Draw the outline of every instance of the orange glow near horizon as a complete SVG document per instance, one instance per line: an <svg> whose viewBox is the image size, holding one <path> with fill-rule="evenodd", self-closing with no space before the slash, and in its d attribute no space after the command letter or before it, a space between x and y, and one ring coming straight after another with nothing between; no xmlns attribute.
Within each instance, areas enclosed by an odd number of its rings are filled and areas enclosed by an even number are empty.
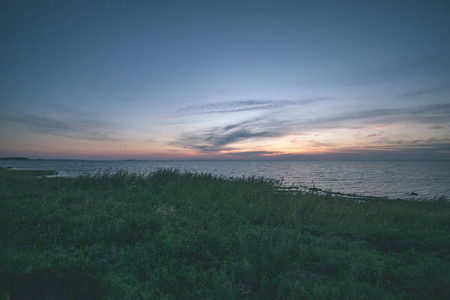
<svg viewBox="0 0 450 300"><path fill-rule="evenodd" d="M127 139L120 139L109 141L85 140L68 137L58 137L46 135L36 135L25 136L13 144L3 147L4 156L23 156L31 158L103 159L153 159L160 160L183 159L239 159L284 158L305 156L318 158L342 154L347 155L354 155L371 152L401 153L406 146L426 148L428 146L422 142L432 129L422 126L417 126L415 135L408 132L411 124L403 123L396 126L376 126L358 129L343 128L339 129L316 131L298 135L290 134L278 137L267 137L247 139L241 139L217 149L198 146L186 146L174 144L169 135L156 138L151 141L146 140L129 135ZM409 136L413 136L417 140L412 140ZM439 153L449 153L443 150Z"/></svg>

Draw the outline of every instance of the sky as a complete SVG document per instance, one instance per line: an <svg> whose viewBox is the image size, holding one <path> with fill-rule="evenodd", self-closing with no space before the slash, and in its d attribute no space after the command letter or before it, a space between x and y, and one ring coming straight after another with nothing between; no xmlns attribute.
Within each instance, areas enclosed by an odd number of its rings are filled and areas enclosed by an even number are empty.
<svg viewBox="0 0 450 300"><path fill-rule="evenodd" d="M0 4L0 157L19 156L34 158L100 159L429 159L450 159L450 2L437 0L279 1L161 1L3 0Z"/></svg>

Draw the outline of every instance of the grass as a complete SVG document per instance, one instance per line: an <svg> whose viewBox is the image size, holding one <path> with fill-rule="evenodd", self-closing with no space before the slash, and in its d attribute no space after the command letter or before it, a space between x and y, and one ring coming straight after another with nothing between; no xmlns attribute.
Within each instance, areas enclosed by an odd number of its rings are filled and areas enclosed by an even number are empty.
<svg viewBox="0 0 450 300"><path fill-rule="evenodd" d="M125 172L81 176L74 178L45 177L54 173L46 171L13 171L0 168L0 297L9 299L315 299L450 299L450 265L450 202L444 198L418 201L371 199L363 202L330 195L282 192L277 181L261 178L226 178L203 174L192 174L163 169L148 175L139 175Z"/></svg>

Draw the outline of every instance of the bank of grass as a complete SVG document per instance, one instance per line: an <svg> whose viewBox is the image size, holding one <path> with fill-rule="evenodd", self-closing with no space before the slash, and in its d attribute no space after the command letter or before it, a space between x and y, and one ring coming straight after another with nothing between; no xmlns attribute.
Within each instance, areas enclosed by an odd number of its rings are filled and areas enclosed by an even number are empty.
<svg viewBox="0 0 450 300"><path fill-rule="evenodd" d="M450 299L450 265L450 202L443 198L424 201L413 201L378 199L364 202L309 193L289 193L279 191L279 182L261 178L225 178L204 174L187 174L172 170L160 170L145 176L125 172L70 178L45 178L46 173L0 169L0 296L7 299L33 298L38 299L338 299Z"/></svg>

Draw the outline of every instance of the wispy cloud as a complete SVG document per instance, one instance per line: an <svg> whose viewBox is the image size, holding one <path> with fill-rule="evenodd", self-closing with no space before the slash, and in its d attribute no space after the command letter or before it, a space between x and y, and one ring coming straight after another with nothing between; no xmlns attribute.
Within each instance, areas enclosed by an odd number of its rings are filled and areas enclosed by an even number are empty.
<svg viewBox="0 0 450 300"><path fill-rule="evenodd" d="M293 100L245 100L231 101L216 103L199 105L183 107L181 111L189 113L195 113L199 114L208 113L208 114L215 113L231 113L247 111L258 110L271 110L279 108L291 106L306 105L315 103L325 100L322 98L317 98L313 99Z"/></svg>
<svg viewBox="0 0 450 300"><path fill-rule="evenodd" d="M231 133L217 136L211 135L206 141L210 142L216 146L222 146L234 143L238 141L249 139L259 138L264 137L275 137L280 135L280 133L275 132L263 131L259 131L253 132L244 129L240 129Z"/></svg>
<svg viewBox="0 0 450 300"><path fill-rule="evenodd" d="M450 154L450 139L429 138L431 139L427 139L410 141L402 140L392 140L386 139L363 146L341 147L334 148L335 151L319 155L313 154L281 153L275 157L281 159L361 159L365 160L370 159L389 159L448 159L448 155Z"/></svg>
<svg viewBox="0 0 450 300"><path fill-rule="evenodd" d="M104 142L118 141L119 139L115 138L112 129L115 125L110 122L78 116L75 118L46 117L32 114L6 113L0 113L0 119L4 122L12 123L15 126L23 127L24 126L35 132L57 136L61 136L66 137L85 140L90 140Z"/></svg>
<svg viewBox="0 0 450 300"><path fill-rule="evenodd" d="M381 150L385 151L405 153L432 153L436 154L443 153L450 154L450 139L446 138L440 138L432 137L434 138L411 140L406 140L402 139L398 140L392 140L385 138L377 140L370 144L370 149L381 151Z"/></svg>
<svg viewBox="0 0 450 300"><path fill-rule="evenodd" d="M267 131L262 131L255 128L254 130L243 128L242 126L236 125L238 129L232 131L221 128L215 128L202 133L189 134L184 136L179 140L173 143L173 145L182 146L186 148L191 148L199 150L203 152L207 152L226 151L233 150L233 147L228 146L240 141L260 138L264 138L281 136L283 133Z"/></svg>
<svg viewBox="0 0 450 300"><path fill-rule="evenodd" d="M268 156L272 157L276 155L279 155L280 153L279 151L275 152L276 151L231 151L224 155L224 156L232 158L247 158L264 157L268 157Z"/></svg>
<svg viewBox="0 0 450 300"><path fill-rule="evenodd" d="M233 144L244 141L251 141L257 139L273 138L291 135L300 135L316 131L331 129L344 129L372 127L376 125L385 126L389 124L404 122L431 124L436 130L442 127L434 124L438 124L450 123L450 104L434 104L411 107L378 109L349 112L339 112L323 114L319 111L315 114L299 115L291 114L289 119L276 119L269 111L259 117L208 128L186 133L179 139L172 144L175 145L198 150L202 152L231 151L236 150ZM379 137L385 132L374 134L369 134L364 137L380 143ZM328 146L332 144L321 141L316 142L315 146ZM419 147L431 143L427 141ZM407 147L411 145L401 145Z"/></svg>
<svg viewBox="0 0 450 300"><path fill-rule="evenodd" d="M450 139L445 139L431 138L429 139L411 141L399 140L385 140L381 142L359 147L353 147L349 148L336 146L335 151L328 152L317 154L319 153L298 154L300 153L284 153L280 151L230 151L221 155L225 158L233 158L237 159L244 158L271 158L291 160L296 159L304 160L327 159L335 160L338 159L389 159L447 159L450 152Z"/></svg>
<svg viewBox="0 0 450 300"><path fill-rule="evenodd" d="M433 104L429 105L426 105L410 107L386 109L378 109L347 113L339 113L322 118L320 116L315 120L317 125L322 126L330 126L332 127L346 125L353 123L357 123L358 125L377 124L388 124L406 121L411 121L421 123L429 123L450 122L450 104Z"/></svg>

